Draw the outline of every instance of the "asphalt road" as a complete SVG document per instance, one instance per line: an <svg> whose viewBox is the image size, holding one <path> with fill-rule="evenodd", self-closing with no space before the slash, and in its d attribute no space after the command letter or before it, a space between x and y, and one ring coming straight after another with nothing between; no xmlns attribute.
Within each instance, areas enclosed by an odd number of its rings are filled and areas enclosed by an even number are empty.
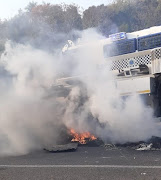
<svg viewBox="0 0 161 180"><path fill-rule="evenodd" d="M80 147L74 152L49 153L45 151L39 151L31 153L27 155L11 157L0 157L0 180L28 180L32 179L37 180L48 180L46 179L55 180L118 180L161 180L161 151L148 151L144 152L132 150L133 149L124 148L112 150L109 150L103 147Z"/></svg>

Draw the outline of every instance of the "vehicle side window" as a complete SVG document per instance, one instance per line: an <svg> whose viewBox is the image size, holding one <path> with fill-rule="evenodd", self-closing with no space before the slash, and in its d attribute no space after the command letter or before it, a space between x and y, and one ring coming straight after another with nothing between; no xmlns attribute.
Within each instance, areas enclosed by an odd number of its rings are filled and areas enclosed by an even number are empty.
<svg viewBox="0 0 161 180"><path fill-rule="evenodd" d="M141 51L155 48L160 47L161 47L161 33L159 33L157 34L151 35L138 38L138 51Z"/></svg>
<svg viewBox="0 0 161 180"><path fill-rule="evenodd" d="M105 58L110 57L121 55L135 52L137 50L136 45L136 39L131 39L127 40L123 40L115 42L114 42L111 44L105 45L103 49L104 51L104 56Z"/></svg>

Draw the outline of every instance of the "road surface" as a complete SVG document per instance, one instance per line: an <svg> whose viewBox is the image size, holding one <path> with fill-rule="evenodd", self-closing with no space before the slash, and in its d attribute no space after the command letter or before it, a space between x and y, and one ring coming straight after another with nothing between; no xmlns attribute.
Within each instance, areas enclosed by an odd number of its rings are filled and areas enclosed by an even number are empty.
<svg viewBox="0 0 161 180"><path fill-rule="evenodd" d="M0 180L29 180L33 179L44 180L105 180L144 180L161 180L161 151L148 151L144 152L140 151L136 151L128 148L121 148L113 150L109 150L103 147L85 147L81 146L74 152L49 153L45 151L38 151L31 153L27 155L11 157L0 157Z"/></svg>

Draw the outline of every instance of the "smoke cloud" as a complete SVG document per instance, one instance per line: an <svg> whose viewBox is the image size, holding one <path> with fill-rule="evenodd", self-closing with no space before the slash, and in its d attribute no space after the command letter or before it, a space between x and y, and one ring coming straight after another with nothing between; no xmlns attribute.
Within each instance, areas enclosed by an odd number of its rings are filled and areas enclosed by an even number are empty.
<svg viewBox="0 0 161 180"><path fill-rule="evenodd" d="M73 52L68 52L68 55L51 54L43 50L39 50L34 48L30 45L13 44L9 41L6 45L6 52L1 56L0 63L0 97L1 101L0 112L0 155L11 155L24 154L36 149L40 149L47 145L59 143L63 127L72 128L79 132L84 132L88 131L101 139L105 142L121 143L147 140L153 136L159 136L159 129L157 123L154 118L152 109L145 106L141 98L135 94L129 97L125 100L120 96L119 89L116 88L115 83L116 79L110 70L110 62L105 62L102 53L102 45L97 41L104 38L93 30L82 31L82 41L85 45ZM80 82L72 86L69 92L63 97L58 96L62 88L56 86L58 79L66 76L75 77L75 82ZM98 68L101 63L103 68Z"/></svg>
<svg viewBox="0 0 161 180"><path fill-rule="evenodd" d="M86 90L82 93L79 87L73 89L71 93L72 98L70 97L67 108L67 115L68 115L66 119L70 119L68 123L71 128L74 123L76 129L81 132L85 131L89 131L102 139L106 142L119 143L145 141L154 136L160 136L158 124L153 116L153 110L149 107L145 105L142 99L139 95L135 94L126 98L121 97L120 94L119 89L116 88L116 78L110 70L110 62L104 62L104 59L102 55L102 45L97 41L103 38L91 30L83 34L83 39L89 39L90 45L83 48L78 51L76 55L76 59L78 63L74 73L74 76L76 73L83 74L88 74L88 76L81 76L81 81L85 86ZM86 93L86 99L83 105L80 105L82 100L82 94ZM98 69L97 64L101 64L104 63L102 69Z"/></svg>

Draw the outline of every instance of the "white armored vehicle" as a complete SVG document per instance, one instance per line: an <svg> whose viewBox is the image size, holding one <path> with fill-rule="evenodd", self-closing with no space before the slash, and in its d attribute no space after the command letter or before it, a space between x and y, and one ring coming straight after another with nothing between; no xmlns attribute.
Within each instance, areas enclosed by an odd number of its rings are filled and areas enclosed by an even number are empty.
<svg viewBox="0 0 161 180"><path fill-rule="evenodd" d="M153 107L156 116L161 116L161 25L156 27L152 27L148 29L143 30L130 33L123 32L115 34L110 35L109 38L99 41L102 46L102 52L105 61L111 61L111 69L117 78L117 87L120 91L120 96L128 96L133 93L137 93L142 95L147 104ZM80 45L76 46L70 40L67 45L63 48L63 52L69 51L80 47ZM66 80L64 78L64 83Z"/></svg>

